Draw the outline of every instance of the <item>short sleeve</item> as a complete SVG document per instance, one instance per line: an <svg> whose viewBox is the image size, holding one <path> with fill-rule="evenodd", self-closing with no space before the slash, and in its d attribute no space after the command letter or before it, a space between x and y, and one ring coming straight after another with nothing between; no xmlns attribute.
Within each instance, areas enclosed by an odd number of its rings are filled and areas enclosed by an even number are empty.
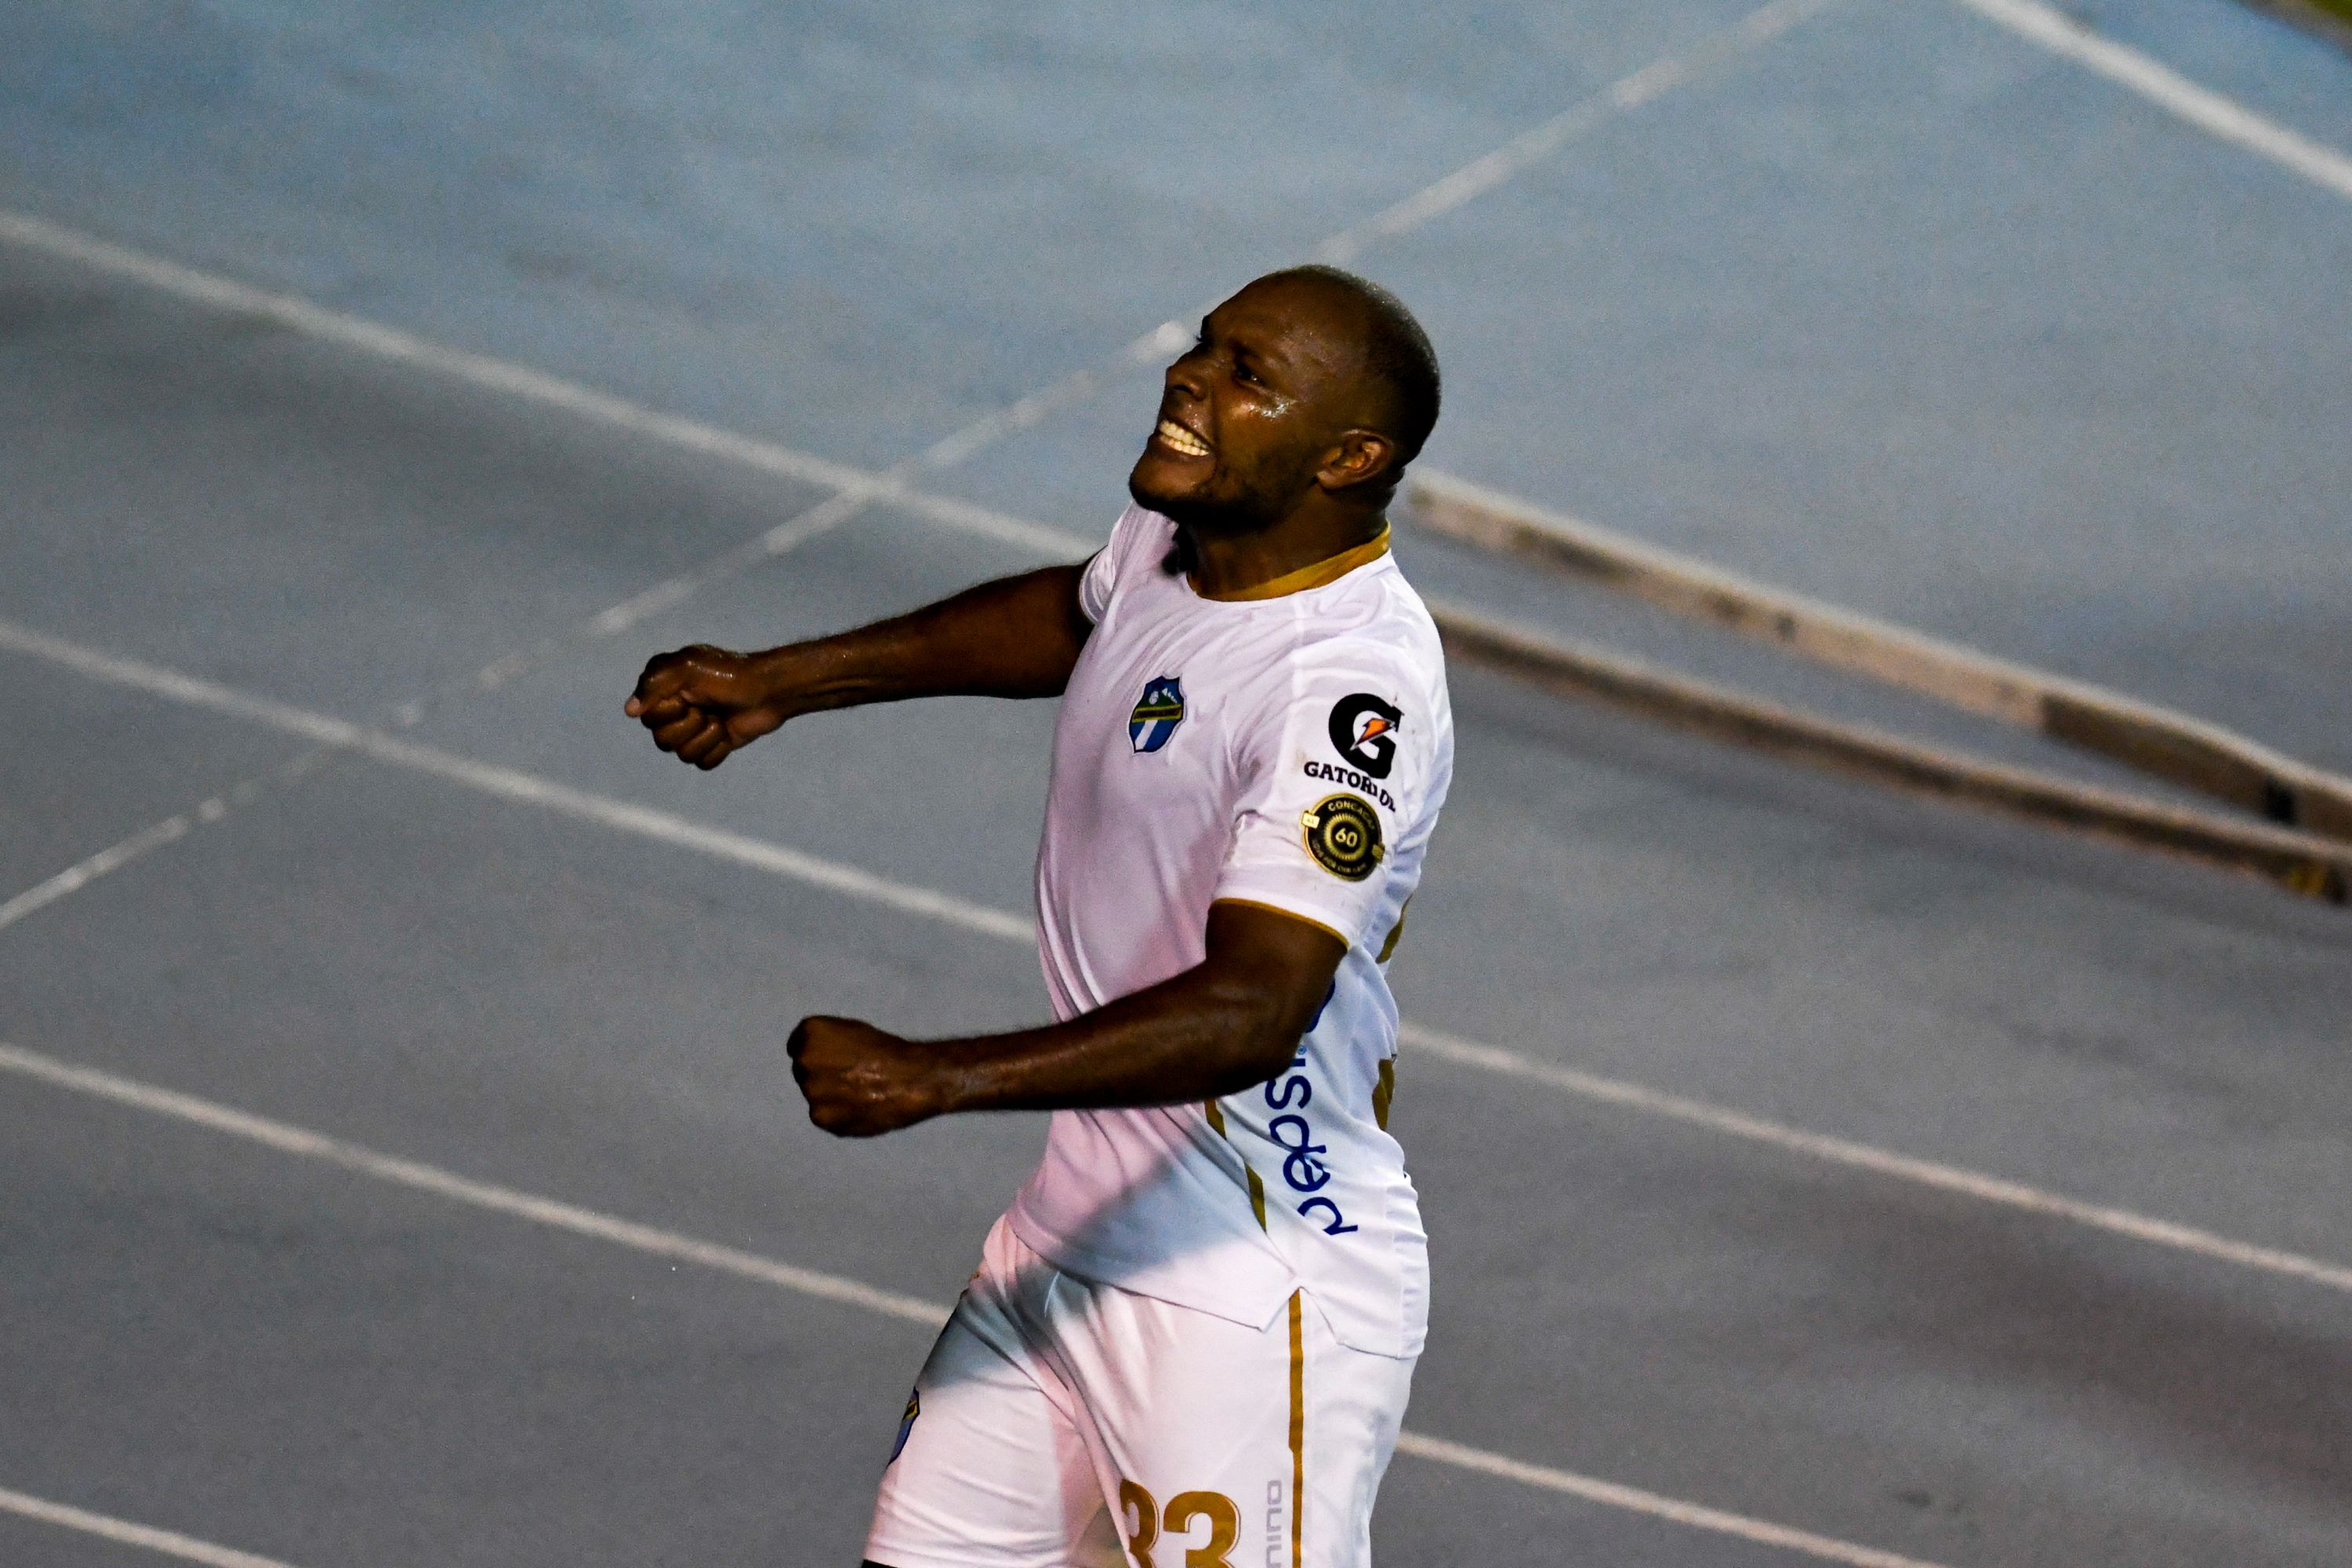
<svg viewBox="0 0 2352 1568"><path fill-rule="evenodd" d="M1082 612L1090 624L1099 624L1107 612L1116 584L1116 560L1112 544L1107 543L1087 563L1079 585L1079 605Z"/></svg>
<svg viewBox="0 0 2352 1568"><path fill-rule="evenodd" d="M1235 763L1244 781L1235 810L1234 836L1214 898L1267 906L1324 926L1352 944L1363 942L1383 906L1401 843L1423 820L1441 718L1424 710L1397 656L1375 646L1341 643L1332 648L1304 651L1238 720Z"/></svg>
<svg viewBox="0 0 2352 1568"><path fill-rule="evenodd" d="M1164 552L1164 540L1159 539L1172 527L1164 518L1131 504L1116 522L1109 541L1087 563L1079 586L1080 609L1091 624L1100 625L1124 579L1133 571L1136 559L1153 551L1156 542Z"/></svg>

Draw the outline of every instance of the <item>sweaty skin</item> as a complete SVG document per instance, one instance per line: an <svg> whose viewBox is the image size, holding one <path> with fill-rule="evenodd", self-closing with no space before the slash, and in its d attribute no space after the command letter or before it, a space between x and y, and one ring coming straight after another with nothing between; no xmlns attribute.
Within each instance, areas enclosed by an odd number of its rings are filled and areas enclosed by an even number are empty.
<svg viewBox="0 0 2352 1568"><path fill-rule="evenodd" d="M857 1019L808 1016L793 1029L787 1047L814 1123L840 1136L871 1136L962 1110L1118 1108L1180 1103L1225 1095L1269 1079L1288 1063L1346 954L1343 942L1318 926L1261 907L1220 901L1207 915L1203 962L1169 980L1066 1023L993 1036L912 1042ZM1362 372L1363 302L1313 277L1276 275L1246 287L1205 319L1199 341L1166 372L1160 420L1129 479L1135 500L1179 523L1195 589L1208 598L1229 597L1369 542L1381 529L1399 450ZM803 713L944 694L1039 699L1062 693L1091 629L1077 601L1081 566L1059 566L982 584L924 609L845 634L749 654L698 644L650 659L625 707L663 750L705 771Z"/></svg>

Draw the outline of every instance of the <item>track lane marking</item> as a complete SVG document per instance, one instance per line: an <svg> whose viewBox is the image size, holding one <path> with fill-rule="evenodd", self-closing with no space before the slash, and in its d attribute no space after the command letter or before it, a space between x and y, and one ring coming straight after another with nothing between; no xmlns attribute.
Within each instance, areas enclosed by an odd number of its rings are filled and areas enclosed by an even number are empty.
<svg viewBox="0 0 2352 1568"><path fill-rule="evenodd" d="M2137 48L2107 37L2039 0L1953 0L1958 4L2045 50L2076 63L2214 137L2267 159L2337 195L2352 199L2352 156L2305 136L2219 92L2197 83Z"/></svg>
<svg viewBox="0 0 2352 1568"><path fill-rule="evenodd" d="M581 629L502 657L471 677L395 709L397 725L414 725L428 705L464 691L495 689L544 661L579 635L608 638L681 604L698 592L840 526L873 504L887 503L935 522L1034 552L1066 550L1076 536L968 501L915 489L915 478L952 468L1006 437L1029 428L1095 391L1108 375L1172 355L1191 341L1192 329L1175 319L1150 328L1100 365L1085 367L972 421L885 469L841 463L679 415L664 413L575 381L482 353L446 346L408 331L132 249L32 214L0 209L0 241L121 278L209 309L268 321L314 338L704 455L836 492L758 535L598 613ZM1775 38L1838 0L1769 0L1766 5L1681 53L1664 56L1622 77L1597 94L1376 215L1368 224L1330 235L1311 252L1320 259L1351 258L1374 239L1399 236L1505 182L1614 114L1631 111ZM1091 552L1101 541L1078 539L1074 548Z"/></svg>
<svg viewBox="0 0 2352 1568"><path fill-rule="evenodd" d="M1768 0L1765 5L1684 49L1654 59L1498 147L1398 200L1362 222L1333 232L1305 253L1313 259L1340 265L1354 261L1370 245L1411 232L1495 189L1612 118L1633 111L1680 87L1696 85L1736 58L1773 40L1839 0ZM1213 298L1141 333L1105 362L1075 371L939 440L912 460L916 470L935 472L952 468L1006 436L1032 427L1059 410L1076 405L1120 374L1173 355L1192 341L1195 322L1221 301Z"/></svg>
<svg viewBox="0 0 2352 1568"><path fill-rule="evenodd" d="M1095 542L955 498L912 491L898 472L864 469L676 416L661 414L576 383L488 356L448 348L394 328L131 249L28 214L0 209L0 241L121 278L206 309L268 321L308 336L763 472L835 491L761 533L605 608L582 624L499 658L480 669L392 706L387 716L393 729L412 728L449 700L499 689L554 658L580 640L614 638L712 584L788 553L881 501L942 526L1040 553L1090 552ZM268 773L252 777L101 848L0 903L2 931L247 805L315 772L342 743L330 740Z"/></svg>
<svg viewBox="0 0 2352 1568"><path fill-rule="evenodd" d="M0 208L0 241L121 279L208 310L266 321L314 339L740 467L835 492L783 521L591 617L583 629L590 637L612 637L689 597L700 588L791 551L877 503L890 503L933 521L1034 549L1049 530L969 501L911 492L908 480L920 464L912 458L882 471L845 464L682 416L661 412L572 380L481 353L448 347L405 331L327 308L291 293L269 290L131 249L33 215ZM533 666L573 639L561 635L417 701L425 704L468 688L492 687Z"/></svg>
<svg viewBox="0 0 2352 1568"><path fill-rule="evenodd" d="M1642 1513L1693 1528L1860 1568L1933 1568L1918 1560L1547 1466L1538 1465L1406 1429L1398 1435L1397 1452L1611 1507Z"/></svg>
<svg viewBox="0 0 2352 1568"><path fill-rule="evenodd" d="M562 378L477 353L444 348L411 333L135 251L28 214L0 210L0 240L119 276L209 308L261 317L311 335L755 468L834 489L837 492L758 536L601 612L583 628L586 637L611 637L685 602L702 587L786 552L882 500L943 525L1047 555L1091 550L1096 541L908 486L914 473L944 470L1093 391L1103 373L1087 367L973 422L887 471L866 470L640 405ZM1613 113L1632 110L1787 32L1835 0L1773 0L1684 54L1666 56L1318 246L1319 259L1348 261L1373 240L1404 233L1496 187ZM2339 194L2352 195L2352 159L2303 137L2032 0L1955 0L2025 38L2084 65L2224 139L2276 160ZM126 837L0 905L0 930L185 836L194 824L184 812ZM573 639L562 635L499 659L456 685L400 704L392 713L395 727L413 727L435 703L464 691L496 689L542 662ZM1177 352L1189 330L1172 319L1135 338L1108 364L1113 371ZM200 804L194 822L210 823L259 795L260 778ZM320 758L304 756L276 775L280 783L303 776Z"/></svg>
<svg viewBox="0 0 2352 1568"><path fill-rule="evenodd" d="M327 308L296 295L265 289L114 244L30 214L0 210L0 241L115 276L220 312L264 321L307 336L656 439L684 449L720 458L763 472L835 491L875 486L881 475L677 416L663 414L575 382L484 354L444 346L407 331Z"/></svg>
<svg viewBox="0 0 2352 1568"><path fill-rule="evenodd" d="M947 1321L948 1307L849 1279L473 1178L168 1089L0 1043L0 1068L46 1084L184 1122L483 1210L920 1325L934 1332ZM1935 1563L1408 1431L1399 1436L1400 1452L1698 1530L1736 1538L1858 1568L1939 1568ZM284 1568L262 1559L229 1553L192 1559L219 1568ZM149 1534L201 1547L163 1531Z"/></svg>
<svg viewBox="0 0 2352 1568"><path fill-rule="evenodd" d="M1791 30L1840 0L1772 0L1730 26L1700 40L1685 51L1659 58L1615 80L1598 92L1417 191L1360 224L1334 234L1313 251L1316 259L1341 266L1353 260L1370 245L1407 233L1492 191L1564 149L1571 141L1613 118L1638 109L1678 87L1693 84Z"/></svg>
<svg viewBox="0 0 2352 1568"><path fill-rule="evenodd" d="M1525 1054L1403 1022L1399 1038L1418 1051L1458 1066L1554 1088L1581 1098L1705 1129L1835 1164L2074 1224L2221 1262L2352 1293L2352 1268L2287 1251L2239 1241L2212 1232L2112 1206L2093 1204L1990 1174L1915 1157L1801 1128L1720 1105L1533 1058Z"/></svg>
<svg viewBox="0 0 2352 1568"><path fill-rule="evenodd" d="M2013 0L1958 0L1964 5L2052 51L2072 58L2102 75L2147 97L2184 119L2219 137L2270 157L2320 184L2352 196L2352 160L2263 118L2225 98L2188 80L2139 52L2097 37L2046 6ZM1801 1152L1916 1180L1929 1180L1926 1173L1961 1175L1981 1185L1958 1185L1933 1180L1930 1184L1949 1185L1951 1190L1966 1192L1998 1202L2018 1203L2021 1195L2047 1198L2018 1184L1990 1178L1975 1178L1972 1173L1890 1155L1865 1146L1805 1133L1744 1115L1645 1089L1636 1085L1623 1085L1518 1058L1517 1054L1441 1036L1408 1024L1406 1031L1418 1037L1418 1043L1433 1055L1444 1055L1444 1049L1433 1047L1433 1042L1444 1041L1445 1048L1466 1048L1484 1058L1474 1064L1495 1068L1496 1058L1514 1058L1519 1066L1512 1070L1534 1069L1532 1076L1553 1082L1556 1087L1571 1088L1566 1078L1580 1079L1585 1087L1576 1091L1587 1093L1592 1085L1606 1088L1610 1092L1596 1094L1591 1097L1717 1127L1721 1131L1775 1143ZM773 542L807 518L816 524L797 531L803 539L835 520L822 518L826 509L848 502L842 510L843 517L856 511L874 500L886 499L900 501L919 515L934 516L939 521L950 519L936 516L935 509L943 508L970 514L954 524L974 531L990 532L1007 542L1035 548L1040 534L1052 535L1057 531L1042 530L1019 519L1011 519L966 503L906 492L887 476L878 476L884 482L852 499L854 491L846 486L832 500L772 531L758 542L772 546L756 553L755 560L782 552L772 547ZM1406 1433L1399 1445L1403 1450L1461 1464L1493 1474L1589 1497L1597 1501L1623 1503L1619 1499L1644 1499L1692 1515L1683 1522L1696 1522L1700 1515L1754 1527L1759 1523L1676 1502L1564 1472L1551 1470L1436 1439ZM90 880L155 848L184 837L193 826L188 814L181 814L138 834L0 906L0 927L86 885ZM110 1530L129 1532L114 1537L163 1551L177 1551L195 1561L223 1564L225 1568L285 1568L268 1560L215 1547L187 1538L105 1519L61 1505L49 1504L16 1493L0 1490L0 1505L37 1517L59 1516L54 1521L68 1522L62 1516L71 1516L73 1520L96 1521ZM945 439L922 454L928 467L943 468L982 448L1000 434L1028 427L1062 403L1050 396L1055 389L1048 388L979 422L972 427ZM1499 179L1487 179L1487 166L1494 154L1441 181L1429 192L1421 193L1376 217L1367 229L1393 215L1412 216L1412 226L1452 208L1503 182ZM634 626L639 621L685 600L715 574L700 573L688 574L693 580L674 578L604 612L589 624L592 635L609 635ZM2222 1239L2165 1222L2152 1221L2122 1211L2076 1204L2061 1199L2058 1206L2043 1206L2041 1211L2119 1229L2115 1221L2128 1221L2142 1228L2124 1231L2168 1246L2189 1246L2190 1250L2200 1249L2190 1243ZM1693 73L1675 60L1662 60L1612 86L1609 97L1619 108L1631 108L1688 79ZM1761 1525L1766 1533L1751 1535L1748 1538L1779 1545L1808 1542L1829 1545L1851 1555L1839 1555L1837 1560L1861 1564L1865 1568L1927 1568L1909 1560L1787 1530L1778 1526ZM2305 1268L2315 1270L2307 1276L2341 1288L2348 1288L2344 1280L2352 1271L2264 1248L2247 1248L2224 1241L2224 1246L2240 1250L2242 1255L2230 1258L2253 1267L2278 1269L2284 1264L2296 1266L2282 1270L2291 1273ZM1157 353L1170 353L1182 342L1182 329L1171 321L1142 335L1124 351L1117 363L1143 363ZM679 438L703 433L718 435L731 442L750 439L666 416L649 415L650 421L683 428L668 433L648 425L640 432L683 446L698 447L696 440ZM386 352L381 342L366 341L379 334L405 337L390 330L306 306L321 316L370 330L346 340L351 346L375 353ZM1784 12L1810 14L1823 7L1828 0L1800 0L1791 4L1769 5L1740 26L1743 32L1757 26L1768 14ZM691 842L694 837L714 832L671 817L668 822L689 830L688 837L671 839L712 853L730 853L718 845L739 836L717 834L707 843ZM756 846L833 871L855 871L850 868L842 868L754 840L741 840L744 845ZM202 804L194 814L196 821L212 822L226 814L223 797L217 795ZM512 674L498 675L501 665L514 662L520 656L511 656L480 673L475 684L489 689ZM577 795L560 786L545 786L555 793L544 799L531 791L509 796L564 809L558 802L562 795ZM1581 105L1511 143L1514 148L1579 114ZM535 395L527 385L500 384L505 378L481 380L478 384L527 396ZM1091 389L1092 372L1082 372L1071 379L1078 395ZM161 268L168 268L186 278L202 279L204 275L144 258L136 258ZM534 372L520 371L520 375L532 381L562 386L569 384ZM791 454L811 463L846 472L845 467L800 454ZM590 393L589 396L608 405L627 407L621 400L606 398L604 395ZM0 213L0 232L9 229L16 216ZM826 882L821 884L864 897L848 885ZM802 875L781 863L763 868L782 871L789 875ZM501 363L467 354L462 356L493 367ZM598 414L589 407L572 407L571 411L596 417ZM1801 15L1783 26L1770 27L1773 36L1802 18ZM391 762L368 745L353 748ZM980 439L973 437L992 422L997 427ZM114 247L105 247L121 256L136 257L134 253ZM986 910L982 912L1007 920L1014 919L1003 911ZM1344 234L1327 243L1321 256L1344 237ZM1622 1097L1617 1090L1636 1090L1639 1099ZM1381 229L1381 236L1404 231L1402 227ZM1509 173L1536 161L1531 158L1520 162ZM0 237L22 237L20 234L0 234ZM639 808L622 806L624 811L635 814ZM886 497L881 491L887 485L893 492ZM1412 213L1407 211L1416 205L1426 210ZM667 814L653 813L651 816L658 820ZM1681 1518L1680 1513L1669 1512L1664 1517ZM1584 128L1580 123L1570 127L1571 132ZM1700 1528L1716 1528L1719 1526L1701 1523ZM772 447L774 452L787 452L786 448ZM507 773L509 770L490 770L495 773ZM618 805L622 803L602 802L605 805ZM826 483L827 479L816 479L813 482ZM1852 1158L1855 1155L1872 1156L1866 1159ZM716 445L700 448L716 450ZM25 220L39 225L40 219ZM967 906L978 911L982 906ZM1065 541L1074 536L1059 535ZM415 722L414 716L403 721ZM625 830L642 831L642 826Z"/></svg>
<svg viewBox="0 0 2352 1568"><path fill-rule="evenodd" d="M469 1177L152 1084L79 1066L0 1042L0 1069L251 1142L278 1151L518 1219L919 1324L935 1331L944 1323L947 1310L934 1303L837 1275L783 1263L765 1257Z"/></svg>
<svg viewBox="0 0 2352 1568"><path fill-rule="evenodd" d="M214 1568L290 1568L279 1561L215 1544L171 1531L142 1525L9 1489L0 1488L0 1511Z"/></svg>
<svg viewBox="0 0 2352 1568"><path fill-rule="evenodd" d="M215 825L268 792L305 778L350 745L345 740L326 739L270 773L256 775L93 853L0 904L1 931L191 833L195 826ZM1014 518L948 498L905 490L893 500L938 525L1034 553L1047 560L1080 558L1100 542L1078 534ZM149 675L183 681L188 679L0 622L0 646L60 659L93 677L139 686ZM493 690L532 667L566 640L556 637L524 653L510 655L442 690L399 704L389 713L393 729L418 725L439 700L464 689ZM672 579L604 612L590 623L591 635L608 636L635 624L659 598L663 607L679 601L714 575L705 568L694 584L678 592L679 579ZM769 559L809 536L804 525L843 499L837 496L729 554L741 554L756 548ZM174 694L155 687L141 687L169 697ZM840 517L814 519L827 527ZM175 700L208 683L196 682ZM32 640L10 645L7 637Z"/></svg>
<svg viewBox="0 0 2352 1568"><path fill-rule="evenodd" d="M304 334L761 471L835 489L835 493L758 535L614 605L577 627L505 656L469 676L393 707L393 728L413 728L442 701L509 685L581 638L614 637L687 601L702 589L774 559L847 522L874 503L886 502L941 525L1045 555L1090 552L1099 542L966 501L910 488L916 475L942 472L1093 393L1108 377L1173 354L1190 341L1191 330L1173 319L1146 331L1101 365L1081 369L971 422L884 471L861 468L639 405L567 379L479 353L448 348L412 333L131 249L30 214L0 209L0 241L119 277L209 309L266 320ZM1630 111L1774 38L1836 0L1768 0L1767 4L1686 52L1653 60L1586 100L1386 209L1364 226L1339 231L1313 252L1321 260L1349 260L1375 239L1399 236L1497 186L1615 114ZM194 824L184 812L126 837L0 905L0 930L185 836ZM202 804L194 822L215 823L263 791L304 777L324 757L306 754L273 775L257 776Z"/></svg>
<svg viewBox="0 0 2352 1568"><path fill-rule="evenodd" d="M194 829L203 807L194 812L180 813L163 819L92 854L0 903L1 931L160 847L181 839Z"/></svg>
<svg viewBox="0 0 2352 1568"><path fill-rule="evenodd" d="M905 912L1005 940L1034 942L1034 926L1030 919L938 891L900 883L850 865L696 822L663 811L572 788L521 771L477 761L381 731L251 694L142 661L109 655L0 620L0 648L34 657L86 677L268 727L313 742L320 750L352 753L453 783L476 791L782 876Z"/></svg>
<svg viewBox="0 0 2352 1568"><path fill-rule="evenodd" d="M1034 946L1035 927L1029 916L884 877L854 866L456 754L140 661L109 655L0 619L0 648L37 657L76 673L262 724L492 795L689 850L1008 942ZM2352 1268L2115 1207L2094 1204L1967 1168L1920 1159L1624 1080L1605 1078L1407 1022L1401 1025L1400 1039L1453 1065L1558 1089L1584 1099L1705 1129L1816 1160L2084 1226L2215 1261L2352 1293Z"/></svg>

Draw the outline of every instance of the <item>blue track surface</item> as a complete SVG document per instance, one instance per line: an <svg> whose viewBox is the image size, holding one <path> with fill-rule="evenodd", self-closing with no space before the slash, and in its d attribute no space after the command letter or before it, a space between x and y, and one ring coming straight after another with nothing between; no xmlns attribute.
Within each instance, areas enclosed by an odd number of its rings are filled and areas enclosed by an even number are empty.
<svg viewBox="0 0 2352 1568"><path fill-rule="evenodd" d="M1706 51L1744 4L853 6L16 0L0 11L0 205L853 465L887 466L1088 367L1094 389L923 485L1087 535L1108 525L1153 395L1122 347L1664 58ZM1842 0L1355 259L1423 312L1449 377L1434 465L1811 592L2211 716L2317 761L2352 766L2352 203L1941 0ZM1437 1236L1438 1323L1411 1424L1482 1447L1956 1567L2318 1563L2352 1540L2352 1297L1410 1059L1399 1114ZM1409 1016L1535 1056L2321 1258L2352 1262L2352 923L2211 876L1872 795L1465 676L1461 780L1398 973ZM286 1164L280 1156L0 1076L0 1484L319 1568L850 1560L920 1333ZM914 1033L1027 1020L1043 1005L1019 948L343 759L0 931L0 1039L929 1299L950 1296L1038 1131L1007 1119L844 1149L798 1124L774 1043L802 1011L857 1011ZM0 619L351 719L452 684L821 500L824 494L0 247ZM1024 908L1050 713L954 702L815 721L707 780L654 758L614 713L644 654L686 639L772 641L872 616L1034 559L882 506L611 641L571 644L509 684L446 700L415 732L429 743L1002 908ZM299 752L289 739L0 652L25 710L0 742L0 899ZM1769 1564L1803 1556L1408 1458L1391 1473L1380 1543L1386 1563ZM2352 150L2352 60L2228 0L2084 0L2073 15L2318 143ZM1406 563L1426 587L2048 765L2081 765L1424 543ZM0 1563L82 1567L154 1559L0 1510Z"/></svg>

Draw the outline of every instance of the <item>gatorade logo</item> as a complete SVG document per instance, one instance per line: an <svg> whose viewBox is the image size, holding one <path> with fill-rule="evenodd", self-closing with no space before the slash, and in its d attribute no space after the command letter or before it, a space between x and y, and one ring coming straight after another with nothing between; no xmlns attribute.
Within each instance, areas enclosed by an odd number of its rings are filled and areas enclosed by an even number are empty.
<svg viewBox="0 0 2352 1568"><path fill-rule="evenodd" d="M1340 755L1371 779L1386 779L1393 766L1395 749L1394 732L1402 726L1402 710L1370 693L1356 693L1344 698L1332 709L1328 723L1328 736Z"/></svg>

